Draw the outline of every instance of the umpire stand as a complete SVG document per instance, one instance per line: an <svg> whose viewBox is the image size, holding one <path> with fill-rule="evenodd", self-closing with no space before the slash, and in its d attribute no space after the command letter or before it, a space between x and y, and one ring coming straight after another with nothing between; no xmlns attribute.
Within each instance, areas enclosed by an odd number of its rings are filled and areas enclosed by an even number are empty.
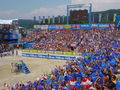
<svg viewBox="0 0 120 90"><path fill-rule="evenodd" d="M92 4L91 3L89 4L79 4L71 5L67 5L67 20L66 21L68 22L66 22L68 26L69 22L69 17L70 15L69 10L72 8L79 8L88 7L88 23L90 27L91 30L92 22Z"/></svg>

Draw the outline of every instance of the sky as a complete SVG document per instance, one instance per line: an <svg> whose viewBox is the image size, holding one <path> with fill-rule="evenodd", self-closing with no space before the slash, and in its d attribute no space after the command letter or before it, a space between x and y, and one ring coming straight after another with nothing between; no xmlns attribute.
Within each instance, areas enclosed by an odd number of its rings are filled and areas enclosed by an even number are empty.
<svg viewBox="0 0 120 90"><path fill-rule="evenodd" d="M0 19L32 19L34 15L35 16L37 17L40 16L51 16L55 15L53 16L62 15L66 15L66 5L71 4L82 4L87 3L85 4L92 3L93 6L92 11L101 11L111 9L120 9L120 0L0 0Z"/></svg>

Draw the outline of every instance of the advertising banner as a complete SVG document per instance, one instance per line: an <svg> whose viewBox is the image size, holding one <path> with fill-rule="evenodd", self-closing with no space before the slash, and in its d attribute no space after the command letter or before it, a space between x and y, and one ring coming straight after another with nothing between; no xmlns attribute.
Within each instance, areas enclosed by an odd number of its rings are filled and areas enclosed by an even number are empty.
<svg viewBox="0 0 120 90"><path fill-rule="evenodd" d="M81 24L81 28L79 29L90 29L90 25L88 24Z"/></svg>
<svg viewBox="0 0 120 90"><path fill-rule="evenodd" d="M40 29L42 27L39 25L34 25L34 29Z"/></svg>
<svg viewBox="0 0 120 90"><path fill-rule="evenodd" d="M109 29L109 24L99 24L99 29Z"/></svg>
<svg viewBox="0 0 120 90"><path fill-rule="evenodd" d="M60 30L61 29L64 29L64 25L59 25Z"/></svg>
<svg viewBox="0 0 120 90"><path fill-rule="evenodd" d="M91 28L93 29L97 29L98 28L98 24L92 24Z"/></svg>
<svg viewBox="0 0 120 90"><path fill-rule="evenodd" d="M70 29L71 27L71 25L64 25L65 30L66 29Z"/></svg>
<svg viewBox="0 0 120 90"><path fill-rule="evenodd" d="M48 25L41 25L41 29L48 29Z"/></svg>
<svg viewBox="0 0 120 90"><path fill-rule="evenodd" d="M56 29L56 25L48 25L48 29L51 30L52 29Z"/></svg>
<svg viewBox="0 0 120 90"><path fill-rule="evenodd" d="M80 29L80 26L82 25L71 25L71 27L74 31L75 28L75 30Z"/></svg>

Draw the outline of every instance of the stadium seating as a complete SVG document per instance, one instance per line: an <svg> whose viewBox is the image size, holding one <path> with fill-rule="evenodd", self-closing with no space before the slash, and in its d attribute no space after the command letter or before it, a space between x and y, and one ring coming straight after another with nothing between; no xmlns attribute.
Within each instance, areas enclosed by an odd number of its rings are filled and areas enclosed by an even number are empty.
<svg viewBox="0 0 120 90"><path fill-rule="evenodd" d="M73 42L72 40L80 41L80 42L77 46L78 52L82 51L83 53L81 54L85 57L84 58L80 58L76 60L68 61L66 61L66 65L65 65L62 67L57 67L48 75L44 75L43 77L39 78L33 82L32 82L28 80L27 85L22 83L21 84L15 83L17 84L11 88L14 90L33 90L31 89L38 90L115 90L115 89L119 90L120 88L120 75L119 77L120 71L120 42L119 35L120 31L118 30L90 30L92 31L88 33L85 31L74 31L76 32L70 31L48 31L47 34L43 35L43 32L46 33L46 31L37 31L40 34L36 36L36 38L32 38L34 36L36 31L32 31L31 36L27 35L32 39L32 41L36 40L37 43L35 43L40 45L38 49L40 49L40 47L44 47L44 48L41 49L45 50L47 49L43 46L46 45L44 44L48 45L46 42L50 40L49 44L51 44L52 40L48 38L51 38L59 42L60 41L59 38L61 38L64 40L66 38L65 43L69 43L71 44L70 40L71 34L76 37L77 37L78 34L79 39L72 39L71 41ZM67 38L69 38L68 42L67 40L66 37ZM61 33L59 36L58 33ZM41 38L39 38L39 35L40 35ZM25 37L24 40L27 40ZM66 33L66 35L64 34L62 33ZM62 36L65 38L63 39ZM63 44L64 48L66 45L64 46ZM34 45L33 48L35 48ZM45 39L40 39L43 38ZM52 36L51 34L52 32Z"/></svg>

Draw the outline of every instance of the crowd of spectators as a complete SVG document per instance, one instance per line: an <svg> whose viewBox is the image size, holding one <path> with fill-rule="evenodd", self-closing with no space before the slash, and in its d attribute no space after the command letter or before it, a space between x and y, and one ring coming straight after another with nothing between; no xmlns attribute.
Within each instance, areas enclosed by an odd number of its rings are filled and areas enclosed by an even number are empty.
<svg viewBox="0 0 120 90"><path fill-rule="evenodd" d="M9 47L7 42L5 41L0 41L0 53L6 52L10 50L10 47Z"/></svg>
<svg viewBox="0 0 120 90"><path fill-rule="evenodd" d="M58 42L63 47L67 45L68 43L71 44L74 42L77 42L78 50L78 51L82 51L83 57L76 59L77 60L66 61L66 65L62 67L56 66L56 68L49 74L42 77L37 78L35 81L29 81L25 83L17 83L13 85L12 90L120 90L120 38L120 31L118 30L91 30L91 32L85 31L84 30L74 31L68 30L67 32L66 30L60 31L53 30L49 31L43 31L33 31L31 35L27 35L27 38L24 38L24 40L29 40L34 41L34 40L41 45L37 48L39 49L43 49L42 46L45 48L44 45L46 46L49 44L55 45Z"/></svg>
<svg viewBox="0 0 120 90"><path fill-rule="evenodd" d="M14 85L13 84L12 90L117 90L115 89L119 90L120 88L120 53L112 51L108 48L107 47L105 51L99 51L99 52L95 54L91 54L89 53L82 58L76 59L78 60L66 61L66 65L65 65L62 67L56 66L56 68L48 75L44 75L43 77L39 78L38 78L33 82L29 81L26 83L18 83Z"/></svg>
<svg viewBox="0 0 120 90"><path fill-rule="evenodd" d="M96 51L100 46L100 48L104 46L102 45L107 45L109 43L113 44L112 43L116 42L116 44L117 46L119 41L118 38L120 37L120 33L119 30L111 30L99 29L101 30L96 29L94 30L90 30L90 32L87 30L45 30L35 31L35 30L33 31L24 38L21 40L26 41L34 41L37 43L33 45L32 48L42 50L47 50L64 51L70 51L85 52Z"/></svg>
<svg viewBox="0 0 120 90"><path fill-rule="evenodd" d="M0 41L0 57L4 56L9 55L11 50L12 50L12 49L11 45L10 47L7 41Z"/></svg>

